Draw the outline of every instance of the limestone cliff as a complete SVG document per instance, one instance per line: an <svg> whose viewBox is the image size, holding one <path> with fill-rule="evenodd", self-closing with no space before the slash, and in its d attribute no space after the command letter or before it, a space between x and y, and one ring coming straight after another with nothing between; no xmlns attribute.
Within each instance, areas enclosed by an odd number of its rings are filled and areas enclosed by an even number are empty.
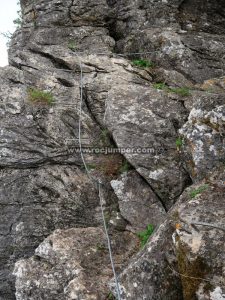
<svg viewBox="0 0 225 300"><path fill-rule="evenodd" d="M112 248L121 291L121 300L220 300L225 298L225 111L225 4L223 0L122 0L21 0L23 20L22 25L14 34L9 49L9 66L0 69L0 300L100 300L113 299L116 294L102 222L98 191L85 170L79 151L79 118L81 118L82 145L89 149L114 149L114 153L84 153L91 177L101 180L105 214L112 243ZM155 229L147 244L141 248L137 233L145 229L151 223ZM79 109L82 92L83 97L82 114Z"/></svg>

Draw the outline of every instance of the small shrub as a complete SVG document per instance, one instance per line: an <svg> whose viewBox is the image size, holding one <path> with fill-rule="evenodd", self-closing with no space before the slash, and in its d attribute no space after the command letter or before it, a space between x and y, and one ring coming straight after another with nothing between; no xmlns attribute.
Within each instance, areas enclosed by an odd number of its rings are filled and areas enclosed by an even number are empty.
<svg viewBox="0 0 225 300"><path fill-rule="evenodd" d="M166 84L164 83L156 83L152 85L154 86L153 87L159 90L163 90L167 88Z"/></svg>
<svg viewBox="0 0 225 300"><path fill-rule="evenodd" d="M101 172L106 176L112 177L117 176L120 174L120 170L121 166L123 163L123 157L119 154L107 154L109 155L102 156L97 167L97 170Z"/></svg>
<svg viewBox="0 0 225 300"><path fill-rule="evenodd" d="M139 234L137 234L141 242L141 247L143 248L146 244L147 243L149 238L152 234L154 230L154 226L151 224L149 224L146 229L146 230L143 231L138 233Z"/></svg>
<svg viewBox="0 0 225 300"><path fill-rule="evenodd" d="M169 88L169 91L173 93L177 94L183 97L189 96L190 94L190 90L188 88L184 87L182 88Z"/></svg>
<svg viewBox="0 0 225 300"><path fill-rule="evenodd" d="M29 88L28 91L29 100L32 102L39 103L45 103L50 105L52 104L54 99L52 94L51 92L47 92L34 88Z"/></svg>
<svg viewBox="0 0 225 300"><path fill-rule="evenodd" d="M68 44L68 48L73 51L77 50L76 49L76 43L75 42L71 40Z"/></svg>
<svg viewBox="0 0 225 300"><path fill-rule="evenodd" d="M208 184L204 184L206 185L203 185L196 189L190 192L190 196L191 198L195 198L196 196L200 194L207 189L208 189Z"/></svg>
<svg viewBox="0 0 225 300"><path fill-rule="evenodd" d="M138 67L145 68L149 68L154 67L154 63L150 61L142 59L138 59L140 60L134 60L133 59L132 64Z"/></svg>

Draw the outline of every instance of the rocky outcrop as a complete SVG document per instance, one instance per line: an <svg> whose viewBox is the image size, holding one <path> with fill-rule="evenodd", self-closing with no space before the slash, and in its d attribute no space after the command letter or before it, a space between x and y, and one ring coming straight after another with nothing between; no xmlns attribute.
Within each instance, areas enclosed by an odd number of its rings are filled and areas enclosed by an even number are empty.
<svg viewBox="0 0 225 300"><path fill-rule="evenodd" d="M221 205L224 201L225 189L224 182L225 176L224 171L218 171L207 180L192 186L185 190L174 207L169 213L168 220L164 222L150 239L149 243L121 274L119 278L122 292L122 299L178 299L190 300L193 299L224 299L225 288L224 273L224 242L225 234L224 219L225 215L224 210L221 210Z"/></svg>
<svg viewBox="0 0 225 300"><path fill-rule="evenodd" d="M94 299L99 300L107 299L110 294L110 291L107 285L107 281L113 276L110 263L108 257L108 253L103 230L97 227L89 227L80 229L57 230L40 244L35 251L35 256L25 260L21 260L16 263L14 273L16 276L16 298L21 300L48 299ZM117 263L116 268L119 269L129 258L136 250L138 243L138 239L134 237L131 233L125 232L121 235L114 236L113 248L115 257Z"/></svg>
<svg viewBox="0 0 225 300"><path fill-rule="evenodd" d="M195 0L133 1L108 0L92 1L21 0L23 23L13 36L9 51L9 66L0 69L0 244L0 300L29 299L77 299L80 292L84 299L105 299L109 290L106 285L112 275L106 253L98 192L85 171L79 151L79 118L81 118L82 145L87 148L98 149L84 154L90 174L96 180L101 180L105 215L111 238L124 299L179 300L205 299L216 300L224 296L222 242L224 238L224 231L217 228L190 224L198 222L223 225L224 181L223 177L225 156L224 145L225 112L224 71L225 6L222 0L212 1ZM150 224L154 225L155 231L147 246L131 259L138 250L136 233ZM83 96L82 115L79 110L81 90ZM97 153L102 149L115 150L109 154ZM96 249L98 241L104 244L104 250ZM100 285L93 285L89 272ZM85 251L90 254L86 262L83 258ZM202 278L191 280L190 276Z"/></svg>

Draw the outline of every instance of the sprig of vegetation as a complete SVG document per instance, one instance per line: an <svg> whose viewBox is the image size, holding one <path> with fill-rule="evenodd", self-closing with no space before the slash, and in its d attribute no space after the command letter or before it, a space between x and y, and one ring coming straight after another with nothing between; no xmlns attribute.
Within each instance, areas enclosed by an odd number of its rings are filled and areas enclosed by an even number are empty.
<svg viewBox="0 0 225 300"><path fill-rule="evenodd" d="M119 170L119 171L121 174L125 172L129 172L128 171L133 169L132 165L126 160L124 160Z"/></svg>
<svg viewBox="0 0 225 300"><path fill-rule="evenodd" d="M183 139L180 137L179 136L176 140L176 145L177 149L180 149L183 145Z"/></svg>
<svg viewBox="0 0 225 300"><path fill-rule="evenodd" d="M164 90L168 92L174 93L183 97L186 97L190 95L190 89L186 87L169 87L164 83L157 83L153 84L153 87L159 90Z"/></svg>
<svg viewBox="0 0 225 300"><path fill-rule="evenodd" d="M70 42L69 40L68 47L71 51L75 51L77 47L75 42L72 40Z"/></svg>
<svg viewBox="0 0 225 300"><path fill-rule="evenodd" d="M190 89L185 87L180 88L176 87L178 88L169 88L169 91L173 93L177 94L183 97L186 97L190 95Z"/></svg>
<svg viewBox="0 0 225 300"><path fill-rule="evenodd" d="M18 17L15 19L13 21L14 24L18 26L16 27L19 28L22 26L22 13L20 8L17 12ZM20 5L20 2L17 2L17 5Z"/></svg>
<svg viewBox="0 0 225 300"><path fill-rule="evenodd" d="M190 196L191 198L195 198L196 196L200 194L207 189L208 189L209 185L208 187L208 184L205 184L199 187L200 188L195 189L190 192Z"/></svg>
<svg viewBox="0 0 225 300"><path fill-rule="evenodd" d="M154 230L154 226L152 224L148 224L146 230L143 231L138 233L139 234L137 234L141 242L141 247L143 248L146 244L147 243L149 238L152 234Z"/></svg>
<svg viewBox="0 0 225 300"><path fill-rule="evenodd" d="M13 22L16 26L17 24L17 29L21 27L22 25L22 14L21 10L19 10L17 11L18 17L14 20L13 21ZM11 39L12 39L13 33L12 33L9 31L5 32L2 32L0 33L3 37L7 39L6 46L9 47ZM20 5L19 1L17 4L18 5Z"/></svg>
<svg viewBox="0 0 225 300"><path fill-rule="evenodd" d="M51 105L53 103L54 99L52 94L53 93L44 91L34 88L28 88L28 96L30 101L36 103L45 103Z"/></svg>
<svg viewBox="0 0 225 300"><path fill-rule="evenodd" d="M132 63L133 65L141 68L149 68L154 67L154 63L150 61L142 59L138 59L140 60L133 60Z"/></svg>
<svg viewBox="0 0 225 300"><path fill-rule="evenodd" d="M113 300L117 299L113 296L112 292L108 292L110 293L108 294L106 299L109 300Z"/></svg>
<svg viewBox="0 0 225 300"><path fill-rule="evenodd" d="M165 83L155 83L154 82L153 87L159 90L163 90L167 88L168 88Z"/></svg>
<svg viewBox="0 0 225 300"><path fill-rule="evenodd" d="M94 164L87 164L87 166L88 170L92 170L96 169L97 166Z"/></svg>

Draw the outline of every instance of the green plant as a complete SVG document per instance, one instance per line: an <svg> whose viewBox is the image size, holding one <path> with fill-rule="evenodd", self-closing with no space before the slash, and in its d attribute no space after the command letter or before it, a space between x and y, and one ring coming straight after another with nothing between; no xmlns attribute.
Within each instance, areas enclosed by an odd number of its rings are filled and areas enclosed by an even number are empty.
<svg viewBox="0 0 225 300"><path fill-rule="evenodd" d="M133 169L132 165L126 160L125 159L122 163L122 164L119 170L120 173L128 172L129 170Z"/></svg>
<svg viewBox="0 0 225 300"><path fill-rule="evenodd" d="M96 169L96 165L94 164L87 164L88 171L89 170L91 170Z"/></svg>
<svg viewBox="0 0 225 300"><path fill-rule="evenodd" d="M73 51L77 50L76 49L76 44L72 39L70 42L69 40L68 47L69 49Z"/></svg>
<svg viewBox="0 0 225 300"><path fill-rule="evenodd" d="M188 88L184 87L180 88L169 88L169 91L173 93L177 94L183 97L189 96L190 94L190 90Z"/></svg>
<svg viewBox="0 0 225 300"><path fill-rule="evenodd" d="M156 83L152 85L154 86L153 87L159 90L163 90L167 88L166 84L164 83Z"/></svg>
<svg viewBox="0 0 225 300"><path fill-rule="evenodd" d="M154 63L150 61L142 59L138 59L140 60L133 60L132 63L133 65L143 68L147 68L154 67Z"/></svg>
<svg viewBox="0 0 225 300"><path fill-rule="evenodd" d="M105 251L107 249L105 245L103 244L98 243L96 246L96 250L99 251Z"/></svg>
<svg viewBox="0 0 225 300"><path fill-rule="evenodd" d="M99 141L101 144L102 145L106 147L107 146L111 145L112 139L111 141L111 136L109 130L106 128L105 128L101 130Z"/></svg>
<svg viewBox="0 0 225 300"><path fill-rule="evenodd" d="M177 149L180 149L183 145L183 139L180 137L179 136L176 140L176 145Z"/></svg>
<svg viewBox="0 0 225 300"><path fill-rule="evenodd" d="M180 88L178 87L169 87L164 83L156 83L152 85L154 86L153 87L160 90L166 90L168 92L174 93L179 95L183 97L189 96L190 94L190 89L185 87Z"/></svg>
<svg viewBox="0 0 225 300"><path fill-rule="evenodd" d="M19 10L17 12L18 17L15 19L13 21L14 24L18 26L16 27L19 28L22 26L22 13L20 8ZM20 2L17 2L17 5L20 7Z"/></svg>
<svg viewBox="0 0 225 300"><path fill-rule="evenodd" d="M199 187L200 188L195 189L190 192L190 196L191 198L195 198L196 196L200 194L207 189L208 189L208 184L205 184Z"/></svg>
<svg viewBox="0 0 225 300"><path fill-rule="evenodd" d="M141 247L143 248L148 241L149 237L150 237L154 230L154 226L151 224L147 225L146 231L145 229L144 231L137 233L139 234L137 234L141 242Z"/></svg>
<svg viewBox="0 0 225 300"><path fill-rule="evenodd" d="M113 292L109 292L109 294L107 296L106 300L112 300L116 299L112 293Z"/></svg>
<svg viewBox="0 0 225 300"><path fill-rule="evenodd" d="M52 104L54 100L53 96L51 92L47 92L34 88L29 88L28 91L29 100L32 102L39 103L45 103L50 105Z"/></svg>
<svg viewBox="0 0 225 300"><path fill-rule="evenodd" d="M12 33L9 31L5 32L1 32L0 35L1 35L5 38L7 39L6 44L7 47L9 47L11 39L12 39L13 33ZM17 29L21 27L22 23L22 15L21 10L19 10L17 11L18 17L14 20L13 21L13 22L16 26L17 24ZM20 5L19 1L17 4L18 5Z"/></svg>

